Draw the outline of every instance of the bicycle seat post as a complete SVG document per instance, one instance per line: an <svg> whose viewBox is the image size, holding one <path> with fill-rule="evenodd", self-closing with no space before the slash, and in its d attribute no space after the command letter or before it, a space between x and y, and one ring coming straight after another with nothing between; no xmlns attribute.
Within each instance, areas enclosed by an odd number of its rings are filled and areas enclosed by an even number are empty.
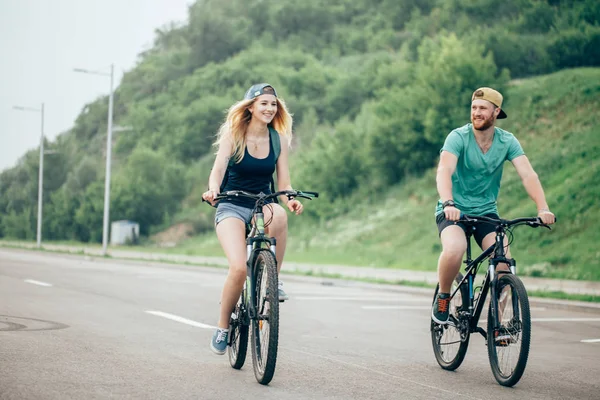
<svg viewBox="0 0 600 400"><path fill-rule="evenodd" d="M473 234L473 227L471 226L467 226L466 233L467 248L466 251L466 259L462 262L467 265L472 262L471 255L471 238Z"/></svg>
<svg viewBox="0 0 600 400"><path fill-rule="evenodd" d="M467 224L466 235L467 246L466 253L466 258L464 261L466 269L472 261L471 256L471 238L473 234L473 227ZM468 301L469 307L469 313L472 315L474 308L473 300L474 296L473 287L473 274L468 272L468 291L469 297Z"/></svg>

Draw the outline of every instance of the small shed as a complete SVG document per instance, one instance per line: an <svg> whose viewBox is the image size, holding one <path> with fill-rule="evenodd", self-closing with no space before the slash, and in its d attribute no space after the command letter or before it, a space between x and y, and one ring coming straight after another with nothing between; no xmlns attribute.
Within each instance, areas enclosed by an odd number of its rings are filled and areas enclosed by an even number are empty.
<svg viewBox="0 0 600 400"><path fill-rule="evenodd" d="M125 220L118 221L111 222L110 240L110 244L114 245L133 244L138 243L139 235L139 224L133 221Z"/></svg>

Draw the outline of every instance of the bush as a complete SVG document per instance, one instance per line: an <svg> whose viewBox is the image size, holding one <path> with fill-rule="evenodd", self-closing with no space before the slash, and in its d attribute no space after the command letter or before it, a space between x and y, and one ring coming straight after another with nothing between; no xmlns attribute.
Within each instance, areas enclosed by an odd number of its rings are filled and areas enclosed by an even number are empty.
<svg viewBox="0 0 600 400"><path fill-rule="evenodd" d="M555 65L548 51L548 47L549 41L548 36L532 34L518 34L505 30L490 30L482 34L482 40L485 44L486 49L492 52L496 64L499 70L508 69L512 78L517 78L546 73L556 70Z"/></svg>
<svg viewBox="0 0 600 400"><path fill-rule="evenodd" d="M584 30L571 30L560 35L554 41L548 48L548 52L551 56L557 68L561 69L566 68L590 66L600 66L600 27L587 26Z"/></svg>

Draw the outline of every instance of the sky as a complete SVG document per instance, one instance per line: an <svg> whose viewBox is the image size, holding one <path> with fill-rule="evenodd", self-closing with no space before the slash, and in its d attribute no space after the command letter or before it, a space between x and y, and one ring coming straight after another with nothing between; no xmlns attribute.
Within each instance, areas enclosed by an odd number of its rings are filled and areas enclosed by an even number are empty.
<svg viewBox="0 0 600 400"><path fill-rule="evenodd" d="M74 67L110 73L110 64L115 64L115 88L125 72L135 67L138 54L152 46L155 30L172 22L187 22L187 8L194 0L0 0L0 171L12 167L29 150L39 147L41 131L41 112L14 110L13 106L22 106L37 109L44 103L44 132L47 139L53 141L57 135L70 129L84 105L108 94L110 89L109 77L73 72Z"/></svg>

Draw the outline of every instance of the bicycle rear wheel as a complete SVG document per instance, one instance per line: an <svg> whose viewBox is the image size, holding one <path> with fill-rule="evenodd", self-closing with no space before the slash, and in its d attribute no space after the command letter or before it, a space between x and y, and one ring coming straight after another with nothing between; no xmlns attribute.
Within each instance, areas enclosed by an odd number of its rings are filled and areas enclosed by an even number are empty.
<svg viewBox="0 0 600 400"><path fill-rule="evenodd" d="M264 250L257 255L254 267L256 290L255 296L257 316L252 321L252 348L254 372L258 382L265 385L269 383L274 375L278 346L279 308L277 264L272 251Z"/></svg>
<svg viewBox="0 0 600 400"><path fill-rule="evenodd" d="M493 374L498 383L504 386L513 386L519 381L523 374L526 366L530 347L531 328L530 311L527 293L523 284L515 275L505 274L498 279L496 293L498 305L498 319L500 328L495 330L491 307L488 313L488 320L487 343L489 359Z"/></svg>
<svg viewBox="0 0 600 400"><path fill-rule="evenodd" d="M235 369L241 369L245 362L247 352L249 329L249 327L246 321L246 308L243 300L245 295L245 290L241 296L235 308L230 321L230 326L229 335L230 339L228 355L231 366Z"/></svg>
<svg viewBox="0 0 600 400"><path fill-rule="evenodd" d="M468 301L469 295L467 285L462 285L460 289L451 300L450 305L450 316L448 324L444 325L440 325L431 320L430 329L434 354L439 365L444 369L453 371L458 368L462 363L466 354L468 347L470 335L468 321L461 321L458 315L459 311L466 310L468 306ZM464 277L459 272L452 286L451 292L453 292ZM439 290L439 285L435 289L434 302Z"/></svg>

